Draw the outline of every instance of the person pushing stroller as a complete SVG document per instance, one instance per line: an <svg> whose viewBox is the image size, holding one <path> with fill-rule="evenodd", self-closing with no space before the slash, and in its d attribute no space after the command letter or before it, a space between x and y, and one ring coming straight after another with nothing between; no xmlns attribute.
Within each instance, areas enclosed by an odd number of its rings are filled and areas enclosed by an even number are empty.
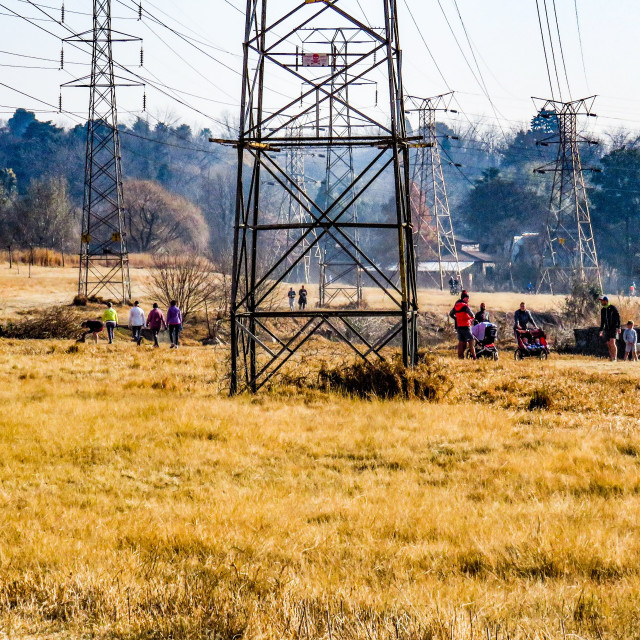
<svg viewBox="0 0 640 640"><path fill-rule="evenodd" d="M474 340L471 330L475 317L471 309L468 304L469 299L469 295L466 290L463 290L459 299L449 313L449 316L455 321L455 325L458 337L458 359L464 359L465 355L465 350L467 346L472 359L476 359Z"/></svg>

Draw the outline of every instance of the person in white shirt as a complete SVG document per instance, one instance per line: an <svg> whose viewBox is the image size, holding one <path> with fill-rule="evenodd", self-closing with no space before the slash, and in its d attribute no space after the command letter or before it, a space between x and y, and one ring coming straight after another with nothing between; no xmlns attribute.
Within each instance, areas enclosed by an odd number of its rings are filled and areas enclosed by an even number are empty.
<svg viewBox="0 0 640 640"><path fill-rule="evenodd" d="M626 328L623 333L623 339L625 343L625 350L624 359L632 360L638 361L637 348L637 333L634 327L633 321L629 321L626 326Z"/></svg>
<svg viewBox="0 0 640 640"><path fill-rule="evenodd" d="M132 332L132 338L140 347L141 341L141 331L145 324L145 313L139 305L139 301L135 301L134 305L131 309L129 314L128 325Z"/></svg>

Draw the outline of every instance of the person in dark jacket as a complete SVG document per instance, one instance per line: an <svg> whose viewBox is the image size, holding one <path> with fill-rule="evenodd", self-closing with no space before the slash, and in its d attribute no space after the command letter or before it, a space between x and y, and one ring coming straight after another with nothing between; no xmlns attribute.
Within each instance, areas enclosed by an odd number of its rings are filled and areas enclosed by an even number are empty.
<svg viewBox="0 0 640 640"><path fill-rule="evenodd" d="M534 320L530 311L526 309L526 303L521 301L519 309L515 311L514 316L514 332L517 330L526 330L530 323L534 328L538 328Z"/></svg>
<svg viewBox="0 0 640 640"><path fill-rule="evenodd" d="M298 293L299 297L298 300L299 309L301 310L305 310L307 302L307 291L303 285L302 284L301 288Z"/></svg>
<svg viewBox="0 0 640 640"><path fill-rule="evenodd" d="M474 320L474 315L468 304L469 299L469 295L466 291L462 291L460 299L455 304L448 315L455 320L456 329L458 336L458 358L464 359L465 348L469 347L472 359L476 359L473 336L471 332L471 327Z"/></svg>
<svg viewBox="0 0 640 640"><path fill-rule="evenodd" d="M84 343L87 335L92 334L96 345L98 342L98 337L100 332L104 329L104 325L102 321L98 320L88 320L81 324L82 328L86 329L86 330L78 341Z"/></svg>
<svg viewBox="0 0 640 640"><path fill-rule="evenodd" d="M475 314L474 325L479 324L485 322L490 322L489 314L486 310L486 306L483 301L480 306L480 310Z"/></svg>
<svg viewBox="0 0 640 640"><path fill-rule="evenodd" d="M601 303L601 315L600 336L606 340L609 352L610 360L617 361L617 354L616 339L619 335L621 331L621 326L620 315L617 308L614 305L610 304L607 296L601 296L599 299Z"/></svg>

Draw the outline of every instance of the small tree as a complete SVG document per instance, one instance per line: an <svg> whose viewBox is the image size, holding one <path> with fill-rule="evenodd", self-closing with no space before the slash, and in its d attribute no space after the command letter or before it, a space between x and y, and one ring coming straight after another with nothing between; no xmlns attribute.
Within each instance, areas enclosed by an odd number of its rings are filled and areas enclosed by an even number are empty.
<svg viewBox="0 0 640 640"><path fill-rule="evenodd" d="M65 250L77 233L77 228L75 216L69 200L66 179L59 177L35 180L31 182L25 195L18 198L10 211L13 240L22 247L39 247Z"/></svg>
<svg viewBox="0 0 640 640"><path fill-rule="evenodd" d="M207 305L212 309L218 307L221 290L221 279L210 260L195 254L166 254L154 257L154 264L151 270L151 275L149 287L151 293L159 303L167 307L172 300L176 301L185 320L191 314Z"/></svg>
<svg viewBox="0 0 640 640"><path fill-rule="evenodd" d="M598 316L597 301L601 293L600 289L597 283L593 282L590 283L576 280L572 284L571 292L565 299L564 310L564 314L574 325L583 324L589 321L595 321Z"/></svg>

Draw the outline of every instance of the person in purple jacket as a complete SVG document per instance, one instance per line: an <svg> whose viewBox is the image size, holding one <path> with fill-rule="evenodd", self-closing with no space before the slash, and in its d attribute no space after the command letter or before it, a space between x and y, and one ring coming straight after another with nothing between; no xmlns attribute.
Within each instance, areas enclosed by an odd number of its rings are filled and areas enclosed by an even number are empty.
<svg viewBox="0 0 640 640"><path fill-rule="evenodd" d="M176 301L172 300L166 316L166 323L168 327L171 344L170 348L179 348L179 336L182 329L182 315Z"/></svg>

